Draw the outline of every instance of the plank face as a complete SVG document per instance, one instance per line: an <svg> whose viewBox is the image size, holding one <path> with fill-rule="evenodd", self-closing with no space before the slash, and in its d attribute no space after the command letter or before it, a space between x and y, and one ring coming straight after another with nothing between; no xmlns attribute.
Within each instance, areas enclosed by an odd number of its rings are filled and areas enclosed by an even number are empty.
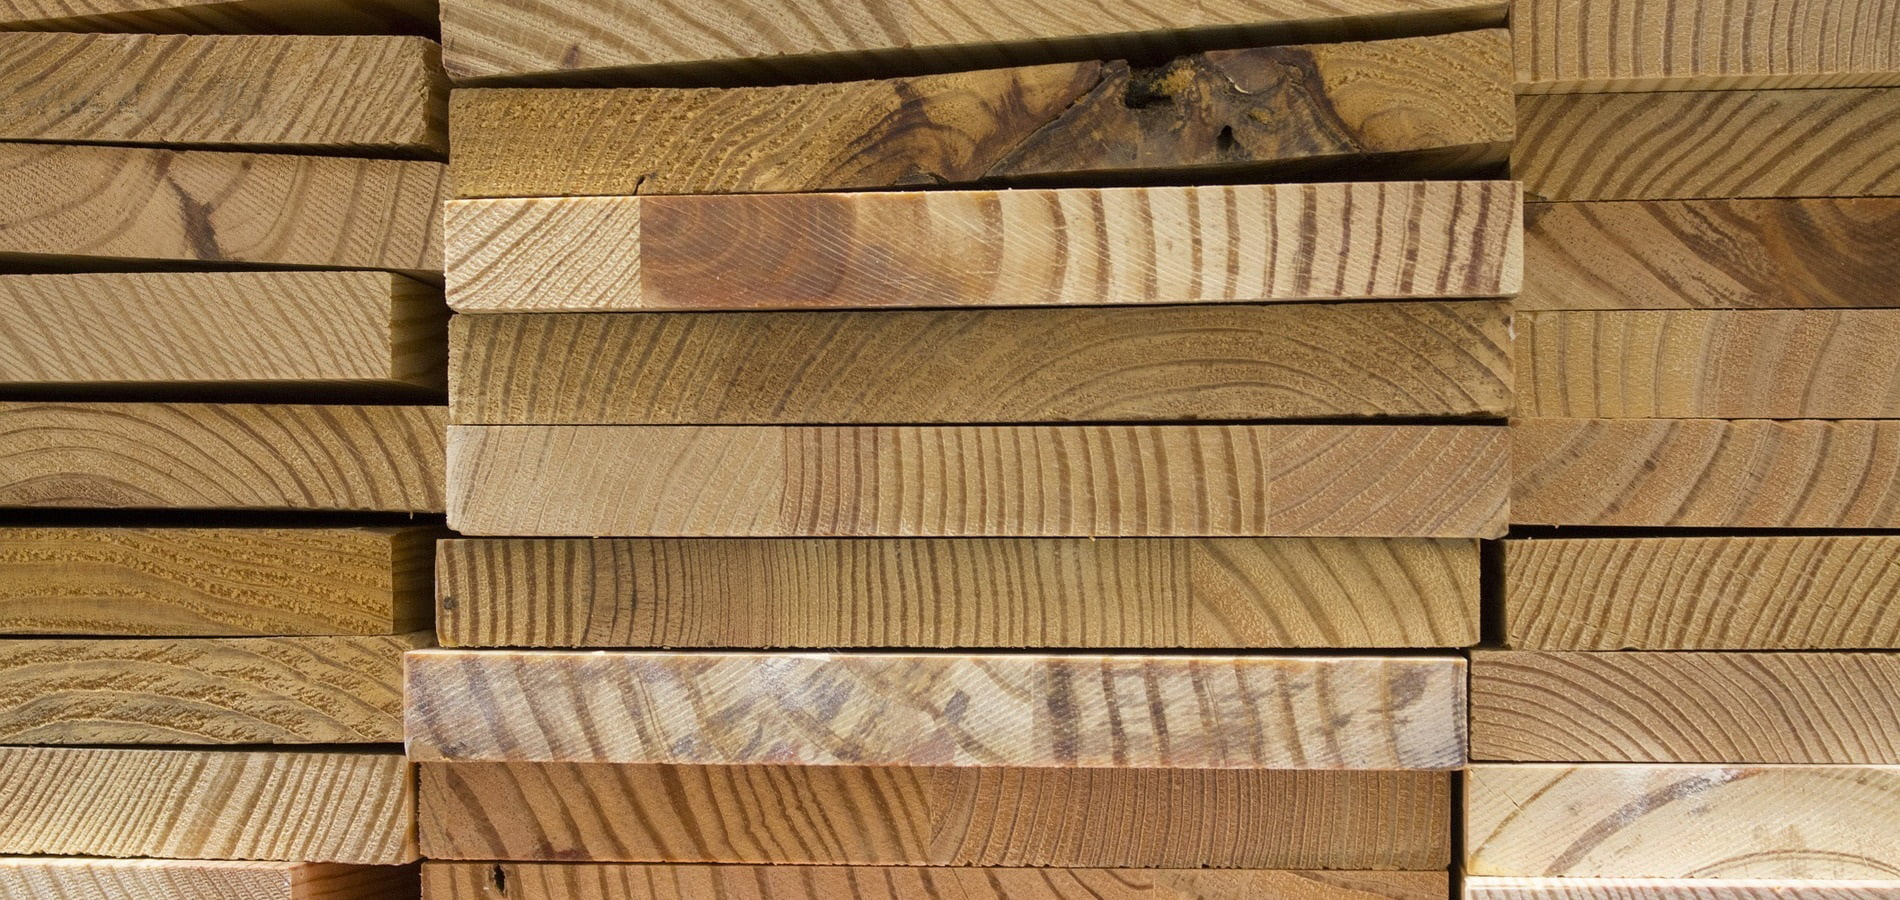
<svg viewBox="0 0 1900 900"><path fill-rule="evenodd" d="M1652 878L1601 878L1465 877L1463 895L1466 900L1785 900L1889 900L1900 895L1900 880L1882 879L1857 880L1709 878L1664 879Z"/></svg>
<svg viewBox="0 0 1900 900"><path fill-rule="evenodd" d="M1164 770L750 766L626 766L587 764L422 763L417 828L430 859L987 866L1442 869L1450 862L1450 773L1423 771Z"/></svg>
<svg viewBox="0 0 1900 900"><path fill-rule="evenodd" d="M1893 840L1894 819L1900 812L1900 768L1884 766L1728 766L1478 764L1466 776L1467 873L1483 876L1835 879L1886 879L1900 863L1900 845Z"/></svg>
<svg viewBox="0 0 1900 900"><path fill-rule="evenodd" d="M419 866L365 866L328 863L292 863L41 857L0 857L0 896L73 898L124 897L145 900L360 900L417 895Z"/></svg>
<svg viewBox="0 0 1900 900"><path fill-rule="evenodd" d="M1522 261L1520 191L1511 181L1256 185L1140 188L670 197L541 198L451 201L446 208L448 301L459 312L482 312L1091 305L1506 296L1517 292Z"/></svg>
<svg viewBox="0 0 1900 900"><path fill-rule="evenodd" d="M406 760L396 753L217 751L27 747L0 747L0 853L326 862L389 866L417 859L413 829L414 791Z"/></svg>
<svg viewBox="0 0 1900 900"><path fill-rule="evenodd" d="M435 4L424 0L0 0L0 30L79 32L284 33L428 33L436 23Z"/></svg>

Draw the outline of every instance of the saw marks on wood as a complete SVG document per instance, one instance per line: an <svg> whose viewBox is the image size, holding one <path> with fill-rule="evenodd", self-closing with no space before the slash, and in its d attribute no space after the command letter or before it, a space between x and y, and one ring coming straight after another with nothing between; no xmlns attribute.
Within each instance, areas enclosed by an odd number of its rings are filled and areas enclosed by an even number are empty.
<svg viewBox="0 0 1900 900"><path fill-rule="evenodd" d="M1468 877L1463 880L1463 900L1891 900L1900 895L1900 879L1839 880L1716 878L1590 878Z"/></svg>
<svg viewBox="0 0 1900 900"><path fill-rule="evenodd" d="M418 827L426 854L433 859L1073 867L1443 869L1450 860L1450 774L1425 771L1165 770L754 766L626 766L587 764L421 764Z"/></svg>
<svg viewBox="0 0 1900 900"><path fill-rule="evenodd" d="M437 5L429 0L0 0L0 29L71 32L308 33L380 34L385 33L427 34L436 27Z"/></svg>
<svg viewBox="0 0 1900 900"><path fill-rule="evenodd" d="M398 753L290 752L0 747L0 853L393 864L416 860L413 826L414 793L407 763Z"/></svg>
<svg viewBox="0 0 1900 900"><path fill-rule="evenodd" d="M292 863L38 857L0 857L0 896L57 900L85 900L89 898L136 898L140 900L370 900L417 895L419 866L364 866L329 863ZM1393 900L1414 900L1409 896L1393 895ZM1376 894L1365 900L1379 900Z"/></svg>

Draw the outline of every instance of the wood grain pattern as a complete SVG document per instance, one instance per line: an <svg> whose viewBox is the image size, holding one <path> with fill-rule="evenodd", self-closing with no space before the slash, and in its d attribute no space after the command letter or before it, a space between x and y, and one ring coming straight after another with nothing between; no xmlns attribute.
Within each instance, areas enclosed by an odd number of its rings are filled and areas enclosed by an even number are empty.
<svg viewBox="0 0 1900 900"><path fill-rule="evenodd" d="M891 427L450 426L450 526L470 536L1101 536L1499 537L1504 529L1509 456L1504 427L1383 425Z"/></svg>
<svg viewBox="0 0 1900 900"><path fill-rule="evenodd" d="M1900 879L1823 880L1809 879L1684 878L1680 879L1627 878L1466 877L1463 881L1463 900L1892 900L1900 895Z"/></svg>
<svg viewBox="0 0 1900 900"><path fill-rule="evenodd" d="M424 38L391 36L78 34L15 32L0 34L0 139L84 143L123 143L326 150L349 154L380 153L446 155L446 80L440 71L438 46Z"/></svg>
<svg viewBox="0 0 1900 900"><path fill-rule="evenodd" d="M1450 861L1450 774L1425 771L1166 770L744 766L694 767L559 764L422 763L418 831L431 859L783 863L887 865L1405 869L1443 868Z"/></svg>
<svg viewBox="0 0 1900 900"><path fill-rule="evenodd" d="M936 539L695 539L459 539L440 542L437 559L438 638L443 646L793 648L873 647L1178 648L1462 647L1479 640L1479 554L1475 541L1414 539Z"/></svg>
<svg viewBox="0 0 1900 900"><path fill-rule="evenodd" d="M1531 95L1518 98L1518 137L1511 170L1532 198L1555 200L1624 200L1716 198L1893 196L1900 193L1900 161L1887 151L1900 140L1900 88L1840 88L1836 89Z"/></svg>
<svg viewBox="0 0 1900 900"><path fill-rule="evenodd" d="M437 7L431 0L0 0L0 30L79 32L286 33L378 34L383 33L428 34L436 27Z"/></svg>
<svg viewBox="0 0 1900 900"><path fill-rule="evenodd" d="M1092 305L1294 300L1459 298L1510 295L1518 289L1522 259L1519 187L1510 182L1490 181L683 197L547 198L451 201L446 212L448 303L462 312L596 312L617 310Z"/></svg>
<svg viewBox="0 0 1900 900"><path fill-rule="evenodd" d="M149 396L155 389L324 393L327 400L354 396L401 399L439 398L447 386L443 354L447 315L440 291L406 277L376 272L281 271L0 275L0 386L75 393L136 389Z"/></svg>
<svg viewBox="0 0 1900 900"><path fill-rule="evenodd" d="M1477 764L1466 775L1466 872L1482 876L1834 879L1892 879L1900 869L1900 845L1893 840L1895 815L1900 815L1900 768L1880 766L1728 766Z"/></svg>
<svg viewBox="0 0 1900 900"><path fill-rule="evenodd" d="M1525 524L1767 528L1900 528L1900 422L1846 421L1531 419L1514 420L1511 429L1513 463L1512 522Z"/></svg>
<svg viewBox="0 0 1900 900"><path fill-rule="evenodd" d="M1900 239L1900 198L1810 198L1788 199L1647 201L1526 204L1524 290L1516 300L1518 310L1658 308L1886 307L1894 304L1893 285L1900 281L1900 259L1886 250Z"/></svg>
<svg viewBox="0 0 1900 900"><path fill-rule="evenodd" d="M0 506L156 508L278 509L443 512L445 407L118 403L0 403L0 458L8 463L0 473Z"/></svg>
<svg viewBox="0 0 1900 900"><path fill-rule="evenodd" d="M417 859L413 825L415 792L406 760L398 753L0 747L0 853L353 863L368 865L401 864Z"/></svg>
<svg viewBox="0 0 1900 900"><path fill-rule="evenodd" d="M362 866L327 863L291 863L40 857L0 857L0 897L37 898L41 900L105 900L109 898L136 898L140 900L371 900L416 895L419 887L419 866Z"/></svg>
<svg viewBox="0 0 1900 900"><path fill-rule="evenodd" d="M433 279L442 269L440 217L447 168L437 162L57 144L0 144L0 258L263 264L386 269Z"/></svg>

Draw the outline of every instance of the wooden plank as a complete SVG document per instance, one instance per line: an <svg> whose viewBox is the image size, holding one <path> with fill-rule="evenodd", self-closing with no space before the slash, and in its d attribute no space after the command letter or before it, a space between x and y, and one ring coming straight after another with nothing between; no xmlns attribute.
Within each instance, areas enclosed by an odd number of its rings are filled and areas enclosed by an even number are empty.
<svg viewBox="0 0 1900 900"><path fill-rule="evenodd" d="M1886 879L1900 866L1900 844L1892 840L1900 803L1900 768L1879 766L1731 766L1476 764L1466 774L1466 873L1482 876L1834 879Z"/></svg>
<svg viewBox="0 0 1900 900"><path fill-rule="evenodd" d="M1424 771L1164 770L747 766L694 767L561 764L423 763L417 828L429 858L473 860L794 863L889 865L1407 869L1443 868L1450 861L1450 773Z"/></svg>
<svg viewBox="0 0 1900 900"><path fill-rule="evenodd" d="M1647 762L1900 764L1900 654L1854 653L1700 653L1481 651L1471 654L1471 757L1475 760L1551 762Z"/></svg>
<svg viewBox="0 0 1900 900"><path fill-rule="evenodd" d="M1516 299L1519 311L1566 309L1817 307L1886 307L1894 305L1893 285L1900 280L1900 259L1885 250L1900 238L1900 198L1809 198L1785 199L1531 203L1526 205L1523 293Z"/></svg>
<svg viewBox="0 0 1900 900"><path fill-rule="evenodd" d="M353 863L368 865L401 864L417 859L413 827L415 793L407 763L399 753L0 747L0 853Z"/></svg>
<svg viewBox="0 0 1900 900"><path fill-rule="evenodd" d="M1556 878L1480 876L1463 878L1463 900L1893 900L1900 895L1900 880L1888 879L1839 880L1714 878Z"/></svg>
<svg viewBox="0 0 1900 900"><path fill-rule="evenodd" d="M1511 170L1530 197L1553 200L1620 200L1708 198L1893 196L1900 193L1900 168L1886 151L1900 141L1900 88L1839 88L1835 89L1529 95L1518 98L1518 137Z"/></svg>
<svg viewBox="0 0 1900 900"><path fill-rule="evenodd" d="M361 154L446 155L446 80L440 70L438 46L424 38L375 35L347 36L89 34L16 32L0 34L0 140L247 147Z"/></svg>
<svg viewBox="0 0 1900 900"><path fill-rule="evenodd" d="M1504 529L1509 451L1504 427L1364 425L843 427L457 426L450 426L450 526L470 536L1102 536L1500 537Z"/></svg>
<svg viewBox="0 0 1900 900"><path fill-rule="evenodd" d="M24 388L71 394L115 390L323 392L331 400L341 397L438 398L447 387L443 356L447 313L439 290L402 276L376 272L279 271L0 275L0 382L15 393Z"/></svg>
<svg viewBox="0 0 1900 900"><path fill-rule="evenodd" d="M385 269L434 279L442 267L439 220L447 168L436 162L56 144L0 144L0 258L61 261L79 259L154 262L231 263Z"/></svg>
<svg viewBox="0 0 1900 900"><path fill-rule="evenodd" d="M682 197L543 198L453 201L447 205L447 300L462 312L598 312L618 310L1093 305L1347 299L1450 299L1516 293L1522 256L1519 188L1510 182L1492 181Z"/></svg>
<svg viewBox="0 0 1900 900"><path fill-rule="evenodd" d="M0 456L10 463L0 476L0 506L135 508L284 509L443 512L445 407L123 403L18 403L0 403Z"/></svg>
<svg viewBox="0 0 1900 900"><path fill-rule="evenodd" d="M762 539L459 539L440 542L437 559L437 637L443 646L791 648L895 647L1166 648L1463 647L1479 640L1479 555L1476 541L1416 539L809 539L793 541Z"/></svg>
<svg viewBox="0 0 1900 900"><path fill-rule="evenodd" d="M1167 768L1440 769L1461 767L1465 759L1463 658L953 655L455 650L414 651L406 656L405 730L409 758L422 761L580 762L725 765L738 764Z"/></svg>
<svg viewBox="0 0 1900 900"><path fill-rule="evenodd" d="M1900 341L1900 310L1641 310L1530 312L1515 318L1518 413L1523 416L1633 418L1886 419L1900 417L1900 360L1892 351Z"/></svg>
<svg viewBox="0 0 1900 900"><path fill-rule="evenodd" d="M304 33L376 34L383 33L426 34L435 29L437 12L432 0L0 0L0 30L23 30L73 32Z"/></svg>
<svg viewBox="0 0 1900 900"><path fill-rule="evenodd" d="M1867 535L1783 537L1729 536L1510 541L1504 543L1503 611L1506 647L1531 650L1799 650L1900 649L1900 569L1890 562L1900 557L1900 537Z"/></svg>
<svg viewBox="0 0 1900 900"><path fill-rule="evenodd" d="M457 316L450 329L451 421L464 424L785 424L1244 420L1361 417L1504 417L1512 411L1510 304L1500 301L1141 308ZM605 368L600 359L625 360Z"/></svg>
<svg viewBox="0 0 1900 900"><path fill-rule="evenodd" d="M17 897L84 898L120 897L141 900L365 900L416 895L419 887L419 866L367 866L321 863L66 858L58 857L0 857L0 896Z"/></svg>
<svg viewBox="0 0 1900 900"><path fill-rule="evenodd" d="M1900 423L1884 421L1844 421L1533 419L1514 420L1511 429L1513 463L1512 522L1524 524L1766 528L1900 528Z"/></svg>

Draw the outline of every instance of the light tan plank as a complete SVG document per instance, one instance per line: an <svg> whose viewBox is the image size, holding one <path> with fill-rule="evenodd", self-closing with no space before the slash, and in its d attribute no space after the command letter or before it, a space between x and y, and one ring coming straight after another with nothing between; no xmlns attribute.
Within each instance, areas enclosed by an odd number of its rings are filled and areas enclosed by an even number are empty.
<svg viewBox="0 0 1900 900"><path fill-rule="evenodd" d="M1711 878L1555 878L1479 876L1463 878L1463 900L1893 900L1900 895L1900 880L1887 879L1839 880Z"/></svg>
<svg viewBox="0 0 1900 900"><path fill-rule="evenodd" d="M427 34L435 28L437 5L429 0L0 0L0 30L91 32L276 33L384 33Z"/></svg>
<svg viewBox="0 0 1900 900"><path fill-rule="evenodd" d="M35 898L42 900L83 900L113 898L140 900L375 900L418 895L419 866L366 866L320 863L65 858L57 857L0 857L0 897Z"/></svg>

